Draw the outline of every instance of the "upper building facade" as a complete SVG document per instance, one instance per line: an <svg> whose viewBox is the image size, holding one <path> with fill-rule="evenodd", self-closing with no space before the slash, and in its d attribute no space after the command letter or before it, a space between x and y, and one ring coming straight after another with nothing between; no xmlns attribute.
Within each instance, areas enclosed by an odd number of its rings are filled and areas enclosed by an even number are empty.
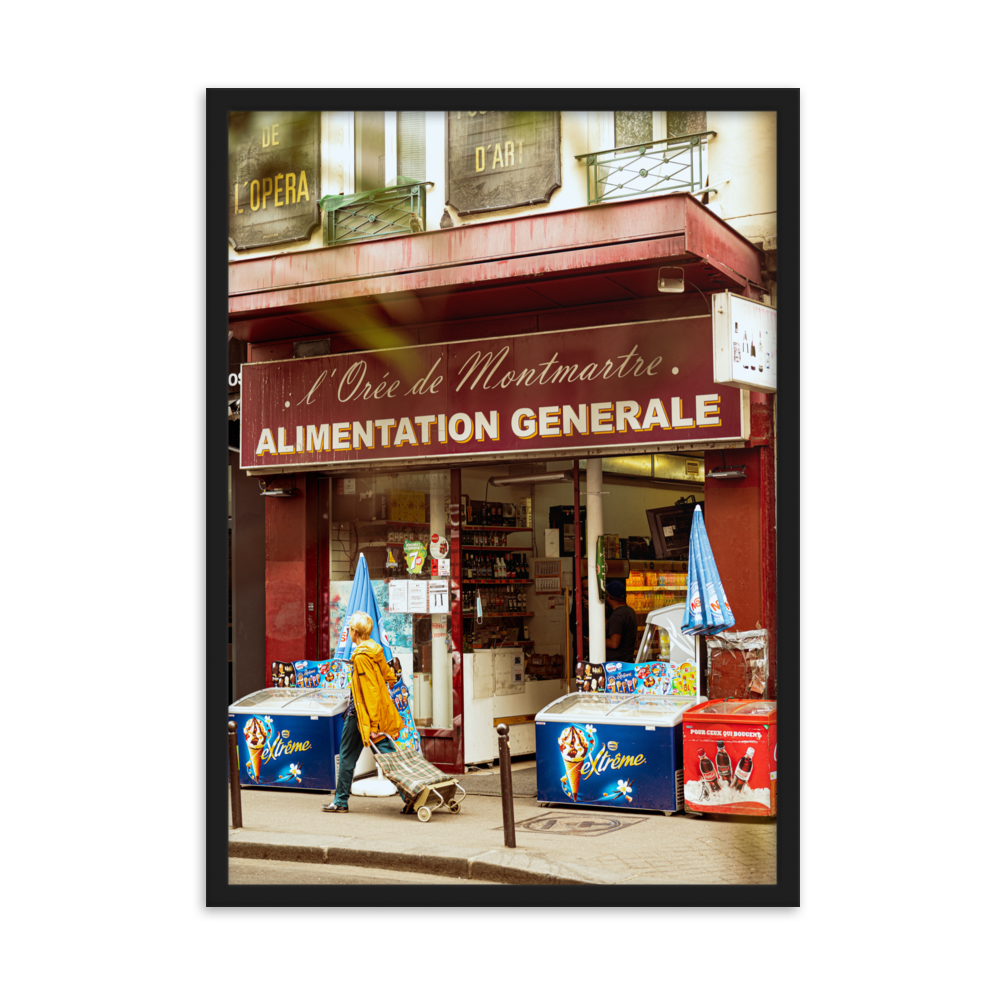
<svg viewBox="0 0 1000 1000"><path fill-rule="evenodd" d="M235 113L230 116L229 258L234 260L336 247L410 233L466 226L687 191L766 254L764 302L775 299L777 215L776 112L662 111L597 112L403 111Z"/></svg>

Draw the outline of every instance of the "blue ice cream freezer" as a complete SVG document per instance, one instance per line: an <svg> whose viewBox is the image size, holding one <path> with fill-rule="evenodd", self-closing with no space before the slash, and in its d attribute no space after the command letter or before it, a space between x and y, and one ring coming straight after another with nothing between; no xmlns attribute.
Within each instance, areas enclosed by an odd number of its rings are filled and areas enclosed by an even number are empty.
<svg viewBox="0 0 1000 1000"><path fill-rule="evenodd" d="M349 696L347 690L335 688L266 688L241 698L229 707L229 719L235 721L242 787L255 786L326 790L335 790L342 727Z"/></svg>
<svg viewBox="0 0 1000 1000"><path fill-rule="evenodd" d="M575 692L559 698L536 715L537 798L541 804L554 803L585 806L675 812L683 809L682 718L684 711L705 699L698 697L590 692Z"/></svg>

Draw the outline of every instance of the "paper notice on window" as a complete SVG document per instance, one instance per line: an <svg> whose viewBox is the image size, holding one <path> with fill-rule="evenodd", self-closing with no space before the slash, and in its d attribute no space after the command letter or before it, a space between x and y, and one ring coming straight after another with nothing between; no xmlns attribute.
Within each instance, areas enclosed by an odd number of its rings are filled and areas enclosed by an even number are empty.
<svg viewBox="0 0 1000 1000"><path fill-rule="evenodd" d="M428 580L411 580L407 582L408 591L407 600L407 611L410 613L428 613Z"/></svg>
<svg viewBox="0 0 1000 1000"><path fill-rule="evenodd" d="M408 581L404 580L390 580L388 583L388 612L392 614L402 613L406 613L408 609Z"/></svg>
<svg viewBox="0 0 1000 1000"><path fill-rule="evenodd" d="M444 614L448 612L449 608L448 594L449 588L449 582L446 580L432 580L429 583L429 610L431 614Z"/></svg>

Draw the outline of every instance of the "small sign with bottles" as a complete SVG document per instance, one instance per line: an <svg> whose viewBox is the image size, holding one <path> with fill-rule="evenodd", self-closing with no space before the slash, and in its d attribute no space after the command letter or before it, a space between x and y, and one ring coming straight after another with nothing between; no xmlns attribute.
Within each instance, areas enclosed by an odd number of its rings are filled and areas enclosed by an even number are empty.
<svg viewBox="0 0 1000 1000"><path fill-rule="evenodd" d="M728 292L712 294L713 346L713 381L718 384L760 392L775 393L777 389L777 358L776 354L777 308Z"/></svg>

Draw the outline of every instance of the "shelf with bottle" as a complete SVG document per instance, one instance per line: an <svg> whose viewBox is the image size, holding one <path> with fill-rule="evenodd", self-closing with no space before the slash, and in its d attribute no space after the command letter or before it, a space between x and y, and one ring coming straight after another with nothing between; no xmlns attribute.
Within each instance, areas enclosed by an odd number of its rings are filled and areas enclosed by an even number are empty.
<svg viewBox="0 0 1000 1000"><path fill-rule="evenodd" d="M534 550L529 547L490 546L472 546L462 544L462 551L467 552L472 551L476 552L483 551L506 552L531 552Z"/></svg>
<svg viewBox="0 0 1000 1000"><path fill-rule="evenodd" d="M361 527L374 527L397 526L420 528L430 528L429 522L416 522L389 520L374 520L370 521L356 522Z"/></svg>
<svg viewBox="0 0 1000 1000"><path fill-rule="evenodd" d="M505 612L499 613L482 614L482 618L527 618L534 617L536 613L528 612ZM463 610L462 618L466 619L478 617L473 609L471 612Z"/></svg>
<svg viewBox="0 0 1000 1000"><path fill-rule="evenodd" d="M510 584L489 585L485 587L463 588L462 595L462 615L474 617L477 613L477 593L479 598L479 609L485 615L505 615L520 616L527 612L527 593L525 589L516 587Z"/></svg>
<svg viewBox="0 0 1000 1000"><path fill-rule="evenodd" d="M531 527L517 526L493 525L465 524L460 526L463 532L485 530L489 532L503 533L526 532L535 530Z"/></svg>
<svg viewBox="0 0 1000 1000"><path fill-rule="evenodd" d="M504 555L500 554L490 555L462 552L462 583L490 582L503 583L517 582L526 583L530 582L531 573L527 556L516 553Z"/></svg>
<svg viewBox="0 0 1000 1000"><path fill-rule="evenodd" d="M686 585L672 585L668 586L627 586L627 593L640 592L658 592L681 591L686 591Z"/></svg>

